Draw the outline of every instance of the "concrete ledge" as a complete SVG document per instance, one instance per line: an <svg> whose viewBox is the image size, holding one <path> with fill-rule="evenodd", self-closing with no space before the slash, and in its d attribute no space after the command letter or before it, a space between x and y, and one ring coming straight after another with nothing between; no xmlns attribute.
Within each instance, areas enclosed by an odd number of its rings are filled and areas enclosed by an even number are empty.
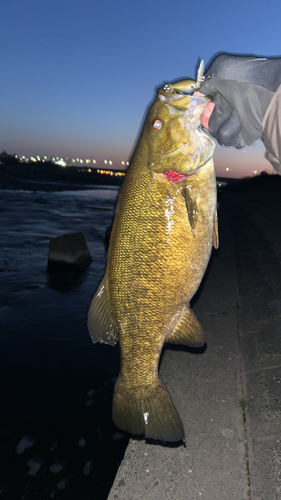
<svg viewBox="0 0 281 500"><path fill-rule="evenodd" d="M162 446L158 444L148 444L143 440L131 439L107 500L183 500L187 499L224 500L248 500L249 489L245 432L242 410L239 405L243 394L241 371L241 357L237 332L236 283L236 275L231 240L231 234L222 216L219 224L224 226L219 253L213 256L200 296L193 309L203 326L207 337L208 346L204 353L195 354L196 350L190 350L179 347L168 347L163 357L160 373L160 377L167 387L183 421L186 435L186 449L182 445Z"/></svg>

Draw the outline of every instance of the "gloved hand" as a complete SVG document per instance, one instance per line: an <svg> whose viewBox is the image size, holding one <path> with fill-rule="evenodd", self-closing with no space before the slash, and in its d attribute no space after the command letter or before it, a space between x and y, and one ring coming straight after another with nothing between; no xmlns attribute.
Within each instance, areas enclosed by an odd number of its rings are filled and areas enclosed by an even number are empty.
<svg viewBox="0 0 281 500"><path fill-rule="evenodd" d="M239 56L224 54L217 57L205 73L205 81L200 85L200 90L203 94L211 96L215 107L210 117L208 126L210 134L217 139L222 146L234 146L239 149L251 144L262 136L262 124L265 113L270 102L281 81L281 58L270 58L251 56Z"/></svg>

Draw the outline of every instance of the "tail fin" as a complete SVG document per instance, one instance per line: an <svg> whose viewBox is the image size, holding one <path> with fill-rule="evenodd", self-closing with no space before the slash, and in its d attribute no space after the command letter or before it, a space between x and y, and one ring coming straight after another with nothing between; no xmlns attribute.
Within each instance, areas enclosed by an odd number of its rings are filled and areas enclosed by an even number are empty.
<svg viewBox="0 0 281 500"><path fill-rule="evenodd" d="M179 441L184 439L184 431L182 422L179 415L172 402L170 395L164 386L160 381L154 386L148 387L144 396L140 397L136 395L134 389L124 388L118 379L115 386L113 402L113 422L117 427L134 435L143 435L148 439L156 439L164 441L173 442Z"/></svg>

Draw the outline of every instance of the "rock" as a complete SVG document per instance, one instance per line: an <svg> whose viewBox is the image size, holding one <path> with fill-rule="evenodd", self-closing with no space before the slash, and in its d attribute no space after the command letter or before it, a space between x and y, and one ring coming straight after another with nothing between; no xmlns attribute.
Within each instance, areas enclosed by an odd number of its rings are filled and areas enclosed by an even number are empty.
<svg viewBox="0 0 281 500"><path fill-rule="evenodd" d="M49 247L48 262L48 266L69 267L76 267L81 268L85 266L89 265L92 260L84 235L80 232L76 233L67 234L54 238L50 239Z"/></svg>

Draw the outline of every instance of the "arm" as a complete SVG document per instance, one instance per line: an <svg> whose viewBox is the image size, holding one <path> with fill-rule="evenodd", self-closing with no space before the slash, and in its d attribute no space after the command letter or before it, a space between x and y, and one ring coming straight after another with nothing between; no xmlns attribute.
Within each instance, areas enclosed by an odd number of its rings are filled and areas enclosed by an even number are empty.
<svg viewBox="0 0 281 500"><path fill-rule="evenodd" d="M262 138L266 148L265 156L269 162L273 165L274 169L281 175L281 84L277 90L272 99L265 114L263 122L263 134Z"/></svg>
<svg viewBox="0 0 281 500"><path fill-rule="evenodd" d="M205 75L205 79L200 88L200 92L212 97L212 102L208 104L202 118L202 123L218 141L222 146L234 146L239 149L252 144L256 140L262 138L267 148L271 153L266 156L276 169L278 164L281 171L281 151L277 153L276 148L272 151L272 142L271 138L274 130L276 135L280 129L280 135L277 142L281 142L281 128L277 126L281 120L281 115L279 122L276 121L279 109L281 114L281 98L276 100L275 93L281 83L281 58L261 58L253 56L237 56L222 54L214 60ZM271 160L274 155L275 163ZM280 100L280 105L276 108Z"/></svg>

